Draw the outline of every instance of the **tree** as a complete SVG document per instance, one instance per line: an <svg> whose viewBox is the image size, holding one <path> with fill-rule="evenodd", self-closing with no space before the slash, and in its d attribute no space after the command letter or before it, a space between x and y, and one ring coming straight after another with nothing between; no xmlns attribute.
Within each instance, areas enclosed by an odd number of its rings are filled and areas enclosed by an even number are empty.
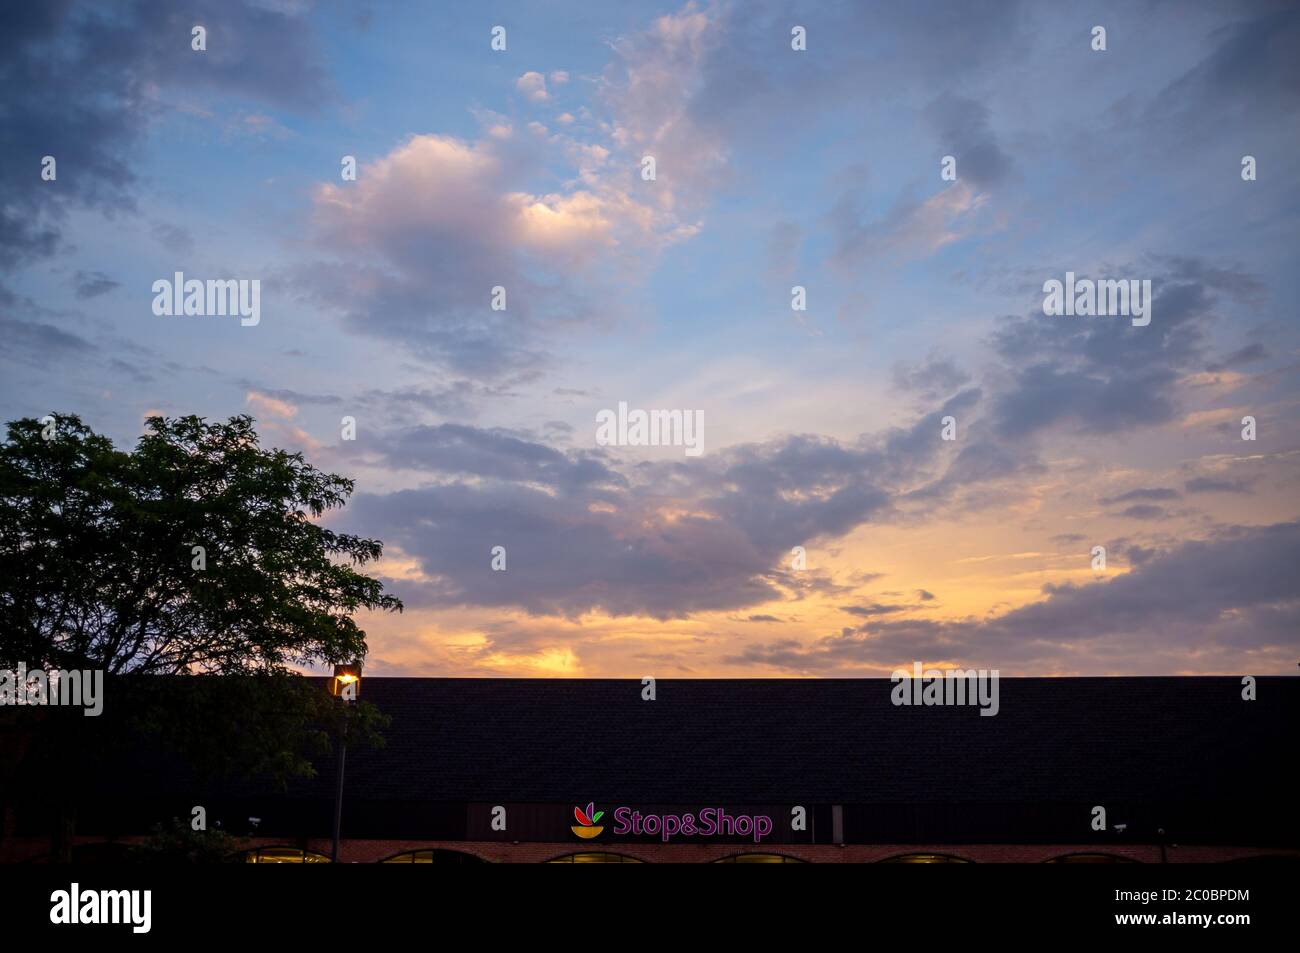
<svg viewBox="0 0 1300 953"><path fill-rule="evenodd" d="M335 711L322 691L312 689L292 666L359 660L366 655L365 635L351 617L359 610L401 611L401 602L358 568L382 556L381 542L330 530L318 522L325 513L343 506L355 487L353 481L315 469L299 453L262 449L248 415L213 424L199 417L151 417L134 451L121 451L74 416L54 415L52 425L30 418L11 422L0 450L0 667L98 669L136 685L127 706L133 731L148 730L173 745L200 771L257 770L280 781L313 773L311 758L326 748ZM29 712L62 763L109 750L125 719L70 719L70 712L44 709ZM363 705L349 721L349 731L372 740L382 719ZM71 801L67 778L55 796Z"/></svg>
<svg viewBox="0 0 1300 953"><path fill-rule="evenodd" d="M193 830L191 825L178 818L171 818L169 822L156 824L147 839L131 848L128 854L129 861L150 864L203 864L230 863L237 859L237 853L244 844L239 839L219 830Z"/></svg>

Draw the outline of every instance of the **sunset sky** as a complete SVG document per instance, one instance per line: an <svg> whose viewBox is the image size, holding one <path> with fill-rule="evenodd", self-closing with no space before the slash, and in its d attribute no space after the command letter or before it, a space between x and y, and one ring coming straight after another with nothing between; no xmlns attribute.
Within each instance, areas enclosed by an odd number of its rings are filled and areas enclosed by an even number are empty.
<svg viewBox="0 0 1300 953"><path fill-rule="evenodd" d="M0 10L0 407L5 419L68 412L127 447L149 414L255 415L265 444L303 451L315 465L356 478L357 493L330 525L385 541L377 573L407 604L403 615L366 617L370 675L670 676L879 676L913 663L997 668L1004 674L1295 674L1300 655L1300 56L1300 6L1270 2L524 3L318 3L288 0L83 4L54 1ZM1152 321L1043 315L1043 283L1076 275L1152 281ZM174 276L261 280L261 318L154 315L152 284ZM704 450L597 445L596 414L619 406L704 412ZM506 547L507 571L491 570L492 547ZM507 310L489 308L492 287L507 289ZM807 311L791 310L794 285L806 287ZM206 27L206 51L190 48L194 25ZM791 50L793 26L806 28L807 50ZM941 440L943 417L955 417L957 440ZM41 179L44 156L57 158L56 180ZM943 156L956 158L956 181L941 178ZM490 48L495 25L506 27L506 50ZM342 417L356 418L356 440L342 440Z"/></svg>

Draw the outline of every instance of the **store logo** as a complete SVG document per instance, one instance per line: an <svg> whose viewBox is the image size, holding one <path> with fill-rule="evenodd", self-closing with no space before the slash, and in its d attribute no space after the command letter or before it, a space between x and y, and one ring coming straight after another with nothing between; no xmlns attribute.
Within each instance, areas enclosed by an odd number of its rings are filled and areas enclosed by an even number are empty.
<svg viewBox="0 0 1300 953"><path fill-rule="evenodd" d="M585 813L580 807L574 807L574 816L579 824L571 827L574 834L583 839L590 839L599 835L605 828L598 824L605 812L601 811L594 811L594 803L588 803Z"/></svg>
<svg viewBox="0 0 1300 953"><path fill-rule="evenodd" d="M644 813L627 806L621 806L612 810L613 827L612 834L616 837L631 835L639 837L656 836L666 843L677 837L745 837L759 843L775 830L775 821L770 815L733 814L720 807L703 808L697 813L671 814ZM602 833L606 827L599 822L606 816L606 811L595 811L593 802L585 808L575 807L573 813L578 825L570 826L573 833L582 839L592 839Z"/></svg>
<svg viewBox="0 0 1300 953"><path fill-rule="evenodd" d="M694 837L733 836L752 837L754 843L758 843L775 829L772 816L732 814L720 807L703 808L696 814L645 814L622 805L614 811L614 835L658 835L665 844L675 836Z"/></svg>

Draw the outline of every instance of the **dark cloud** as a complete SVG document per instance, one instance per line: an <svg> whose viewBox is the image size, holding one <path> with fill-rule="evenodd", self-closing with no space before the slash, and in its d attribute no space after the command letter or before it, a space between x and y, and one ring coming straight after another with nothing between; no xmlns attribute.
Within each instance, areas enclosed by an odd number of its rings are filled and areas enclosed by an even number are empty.
<svg viewBox="0 0 1300 953"><path fill-rule="evenodd" d="M151 227L151 234L165 248L182 256L190 254L194 249L194 241L190 232L182 226L163 222L158 222Z"/></svg>
<svg viewBox="0 0 1300 953"><path fill-rule="evenodd" d="M1077 542L1081 542L1087 539L1085 535L1077 533L1068 533L1055 535L1051 537L1052 541L1063 544L1068 544Z"/></svg>
<svg viewBox="0 0 1300 953"><path fill-rule="evenodd" d="M1290 2L1235 5L1232 9L1233 19L1216 32L1211 53L1168 86L1153 101L1147 115L1152 123L1172 126L1185 136L1194 133L1218 140L1227 128L1253 121L1276 123L1300 109L1300 59L1293 54L1300 46L1300 8Z"/></svg>
<svg viewBox="0 0 1300 953"><path fill-rule="evenodd" d="M116 358L111 358L108 363L109 369L114 372L116 377L129 380L136 384L149 384L156 380L155 375L149 370L131 362Z"/></svg>
<svg viewBox="0 0 1300 953"><path fill-rule="evenodd" d="M994 348L1006 360L1009 383L995 397L994 426L1001 437L1024 437L1057 426L1084 432L1106 434L1166 423L1178 415L1178 383L1185 373L1203 365L1206 334L1223 296L1249 295L1258 284L1253 277L1191 259L1167 259L1159 261L1130 263L1110 273L1128 276L1151 275L1153 296L1150 325L1135 327L1127 317L1079 317L1045 316L1040 308L1026 317L1007 320L993 336ZM1060 277L1067 269L1044 277Z"/></svg>
<svg viewBox="0 0 1300 953"><path fill-rule="evenodd" d="M951 154L957 159L957 179L969 181L982 190L992 188L1013 175L1013 161L1000 147L990 125L990 111L986 105L955 93L947 92L927 105L924 116L934 127L938 136L938 145L943 154Z"/></svg>
<svg viewBox="0 0 1300 953"><path fill-rule="evenodd" d="M956 4L933 0L870 7L859 4L816 4L803 7L793 20L787 3L753 2L721 8L723 19L703 61L698 88L692 91L688 112L693 121L724 132L729 140L782 129L781 117L797 113L812 121L818 110L860 95L864 88L890 88L892 97L934 96L935 90L957 85L973 73L1009 57L1018 58L1024 40L1022 6L1017 0L977 0ZM807 28L808 55L789 56L793 21Z"/></svg>
<svg viewBox="0 0 1300 953"><path fill-rule="evenodd" d="M133 152L151 119L164 109L167 94L179 89L206 88L292 107L311 108L325 100L326 78L314 49L313 31L302 19L250 0L201 0L179 7L165 0L148 0L108 5L65 0L0 5L0 156L0 269L8 269L52 255L62 244L62 224L71 208L92 208L111 215L134 209ZM208 52L192 52L190 30L196 22L208 28ZM58 162L54 181L41 180L42 158L48 154Z"/></svg>
<svg viewBox="0 0 1300 953"><path fill-rule="evenodd" d="M892 382L897 389L912 392L918 392L921 397L931 400L941 399L949 395L970 381L970 375L951 361L932 354L924 361L919 363L897 362L892 369Z"/></svg>
<svg viewBox="0 0 1300 953"><path fill-rule="evenodd" d="M107 293L120 286L121 284L100 271L89 272L78 270L75 274L73 280L76 297L83 300L90 299Z"/></svg>
<svg viewBox="0 0 1300 953"><path fill-rule="evenodd" d="M1164 508L1154 504L1136 504L1122 510L1119 515L1130 518L1144 520L1158 520L1166 518L1168 514Z"/></svg>
<svg viewBox="0 0 1300 953"><path fill-rule="evenodd" d="M426 470L451 475L483 478L510 483L542 485L569 493L588 488L627 486L626 478L613 470L593 451L572 451L565 453L505 432L447 423L435 426L415 426L393 433L358 439L358 447L392 468Z"/></svg>
<svg viewBox="0 0 1300 953"><path fill-rule="evenodd" d="M771 567L737 529L706 517L663 518L640 501L619 499L616 506L594 512L586 495L554 495L545 488L492 481L484 485L456 483L353 499L352 517L417 559L429 581L416 583L394 580L393 587L411 606L458 604L518 607L533 613L575 616L598 608L615 615L643 614L662 619L686 616L695 611L733 609L772 600L780 593L767 576ZM506 547L507 571L495 573L490 567L490 549L498 545Z"/></svg>
<svg viewBox="0 0 1300 953"><path fill-rule="evenodd" d="M1047 586L1043 600L992 619L942 622L929 620L874 621L803 646L792 639L756 646L726 660L805 673L825 673L871 666L889 669L916 659L953 661L963 665L998 668L1006 674L1037 663L1079 671L1158 671L1167 666L1203 671L1234 671L1243 653L1256 653L1262 666L1267 658L1292 657L1300 630L1300 596L1295 587L1294 568L1300 558L1300 523L1292 522L1255 527L1230 527L1207 539L1188 542L1147 558L1116 579L1088 585Z"/></svg>
<svg viewBox="0 0 1300 953"><path fill-rule="evenodd" d="M1223 493L1248 494L1252 492L1251 487L1254 481L1249 479L1241 479L1206 477L1195 477L1186 481L1184 486L1187 493Z"/></svg>
<svg viewBox="0 0 1300 953"><path fill-rule="evenodd" d="M404 271L373 265L325 262L291 268L290 282L309 304L339 312L348 330L400 344L416 357L449 374L490 381L537 371L549 364L546 354L532 343L536 337L533 302L553 300L553 293L524 279L517 266L496 255L468 250L466 233L450 231L440 236L406 237L404 255L422 258L422 264ZM487 308L488 290L497 285L510 288L509 311L493 312Z"/></svg>
<svg viewBox="0 0 1300 953"><path fill-rule="evenodd" d="M1020 448L988 439L979 439L967 443L960 451L945 475L943 483L948 486L964 484L985 483L1032 471L1040 472L1042 468L1031 454Z"/></svg>
<svg viewBox="0 0 1300 953"><path fill-rule="evenodd" d="M861 617L868 618L905 611L912 607L906 605L873 603L865 605L840 606L841 611Z"/></svg>
<svg viewBox="0 0 1300 953"><path fill-rule="evenodd" d="M1268 350L1258 343L1252 343L1233 352L1217 362L1207 365L1207 370L1211 372L1219 372L1257 362L1266 359L1269 355Z"/></svg>
<svg viewBox="0 0 1300 953"><path fill-rule="evenodd" d="M53 362L65 357L93 353L93 346L85 339L48 323L22 320L4 313L0 303L0 340L4 340L4 353L9 359L39 367L47 367Z"/></svg>
<svg viewBox="0 0 1300 953"><path fill-rule="evenodd" d="M592 610L666 618L683 617L699 611L739 609L780 598L798 599L811 592L842 598L849 590L811 572L786 571L790 547L840 537L864 523L892 520L910 506L913 486L928 479L931 492L919 509L928 515L932 502L988 477L975 468L945 467L939 415L978 398L970 392L903 428L848 443L803 434L729 448L691 461L620 464L615 456L589 451L560 451L516 433L458 425L418 426L367 438L363 430L355 446L363 458L394 468L419 470L431 480L423 486L386 495L360 495L348 509L348 524L391 542L419 562L425 581L393 580L393 585L411 605L516 606L532 613L574 616ZM496 544L507 547L507 572L492 572L487 552Z"/></svg>
<svg viewBox="0 0 1300 953"><path fill-rule="evenodd" d="M407 425L426 419L430 414L445 418L471 418L477 415L483 404L491 399L514 395L512 388L516 381L508 380L498 383L485 384L466 379L445 380L434 387L408 387L389 390L375 388L366 390L357 395L356 400L369 413L383 414L384 420L394 425Z"/></svg>
<svg viewBox="0 0 1300 953"><path fill-rule="evenodd" d="M932 601L937 597L932 593L923 589L919 589L915 591L917 596L921 601Z"/></svg>
<svg viewBox="0 0 1300 953"><path fill-rule="evenodd" d="M1161 501L1172 500L1180 498L1179 492L1171 488L1156 487L1158 488L1137 488L1111 497L1101 498L1099 502L1107 505L1138 500L1153 501Z"/></svg>

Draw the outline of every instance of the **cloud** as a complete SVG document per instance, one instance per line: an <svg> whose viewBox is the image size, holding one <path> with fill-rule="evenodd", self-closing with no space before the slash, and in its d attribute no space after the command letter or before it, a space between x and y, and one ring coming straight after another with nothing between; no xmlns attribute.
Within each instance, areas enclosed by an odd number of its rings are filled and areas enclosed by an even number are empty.
<svg viewBox="0 0 1300 953"><path fill-rule="evenodd" d="M1234 21L1223 25L1215 34L1216 45L1207 57L1173 81L1152 102L1146 114L1153 124L1177 130L1179 135L1221 138L1226 131L1256 121L1272 124L1300 109L1300 66L1291 52L1300 44L1300 10L1290 3L1272 4L1263 3L1234 8Z"/></svg>
<svg viewBox="0 0 1300 953"><path fill-rule="evenodd" d="M977 227L977 214L987 206L987 196L976 191L970 183L959 181L923 199L906 190L881 218L872 219L860 209L863 199L862 190L856 186L843 191L827 218L835 243L831 259L838 268L850 272L884 256L900 260L928 257L944 247L972 235Z"/></svg>
<svg viewBox="0 0 1300 953"><path fill-rule="evenodd" d="M868 605L862 605L840 606L841 611L854 615L866 618L873 618L877 616L892 614L908 610L913 607L906 605L873 603Z"/></svg>
<svg viewBox="0 0 1300 953"><path fill-rule="evenodd" d="M485 400L512 395L510 379L497 384L481 384L472 380L463 378L443 381L435 387L406 387L390 390L375 388L363 391L356 396L357 403L382 415L393 425L406 425L420 420L431 414L443 417L469 418L475 416Z"/></svg>
<svg viewBox="0 0 1300 953"><path fill-rule="evenodd" d="M1088 538L1083 534L1075 533L1069 533L1065 534L1058 534L1051 537L1052 541L1063 544L1069 544L1083 541Z"/></svg>
<svg viewBox="0 0 1300 953"><path fill-rule="evenodd" d="M565 453L506 432L446 423L435 426L416 426L358 441L359 449L372 455L391 468L423 470L464 477L477 477L517 484L543 486L570 493L591 487L618 487L627 485L626 478L614 471L594 451L572 451Z"/></svg>
<svg viewBox="0 0 1300 953"><path fill-rule="evenodd" d="M784 568L791 546L840 537L868 522L897 520L904 511L922 519L934 513L934 502L973 485L1017 472L1014 467L966 466L960 453L948 463L939 434L938 417L975 399L969 392L907 426L845 442L812 435L791 435L764 442L739 445L690 461L625 463L607 451L558 450L517 433L458 425L418 426L384 434L359 434L356 459L422 474L423 485L391 494L359 494L346 516L349 525L390 541L421 565L422 580L393 580L410 606L510 606L530 613L575 616L591 611L669 619L712 610L734 610L817 591L839 596L844 587ZM508 573L494 573L475 547L506 546ZM924 499L914 495L918 484L929 487Z"/></svg>
<svg viewBox="0 0 1300 953"><path fill-rule="evenodd" d="M529 71L521 75L516 81L516 88L532 102L545 102L550 98L546 88L546 79L542 74L534 71Z"/></svg>
<svg viewBox="0 0 1300 953"><path fill-rule="evenodd" d="M1195 477L1186 481L1184 486L1187 493L1221 493L1250 494L1253 480L1209 477Z"/></svg>
<svg viewBox="0 0 1300 953"><path fill-rule="evenodd" d="M120 283L99 271L90 272L79 270L73 275L73 280L76 297L82 300L90 299L107 293L120 286Z"/></svg>
<svg viewBox="0 0 1300 953"><path fill-rule="evenodd" d="M194 241L190 232L182 226L163 222L157 222L152 226L151 233L156 240L166 249L185 255L190 254L194 248Z"/></svg>
<svg viewBox="0 0 1300 953"><path fill-rule="evenodd" d="M1158 520L1166 518L1167 512L1164 508L1153 504L1136 504L1122 510L1119 515L1130 518L1144 520Z"/></svg>
<svg viewBox="0 0 1300 953"><path fill-rule="evenodd" d="M658 16L647 30L614 41L614 58L602 77L599 94L611 109L610 136L615 148L638 161L645 155L654 155L660 172L651 193L662 208L672 208L682 202L698 201L704 192L720 184L728 153L725 135L712 123L702 120L691 109L706 80L704 71L709 57L730 39L718 7L703 9L690 2L675 13Z"/></svg>
<svg viewBox="0 0 1300 953"><path fill-rule="evenodd" d="M255 409L258 413L286 420L290 420L296 416L298 411L297 407L290 403L255 391L250 391L246 396L246 402Z"/></svg>
<svg viewBox="0 0 1300 953"><path fill-rule="evenodd" d="M1006 320L993 336L994 349L1007 362L1006 383L995 396L995 430L1004 437L1025 437L1053 427L1096 434L1109 434L1167 423L1178 416L1179 385L1185 374L1204 363L1205 341L1214 318L1226 299L1251 295L1257 283L1252 276L1211 266L1194 259L1167 259L1147 264L1131 263L1115 271L1120 274L1150 274L1152 265L1161 266L1152 280L1153 295L1151 323L1139 328L1123 317L1064 318L1044 316L1040 309L1026 317Z"/></svg>
<svg viewBox="0 0 1300 953"><path fill-rule="evenodd" d="M784 145L791 135L790 117L798 116L800 129L813 129L817 122L870 89L889 89L892 98L905 100L917 89L930 95L949 87L959 88L971 75L1003 61L1021 59L1024 45L1022 4L987 0L957 4L929 1L881 6L817 4L801 8L796 21L807 29L809 51L795 54L790 48L792 20L788 4L763 0L742 3L686 4L629 47L648 61L642 79L644 107L632 111L646 118L637 125L649 129L664 128L667 140L697 136L697 154L707 161L711 177L726 168L734 149L762 142ZM655 95L670 91L680 106L654 102Z"/></svg>
<svg viewBox="0 0 1300 953"><path fill-rule="evenodd" d="M1101 498L1099 502L1107 505L1137 500L1150 501L1159 501L1172 500L1180 498L1179 492L1171 488L1138 488L1110 497Z"/></svg>
<svg viewBox="0 0 1300 953"><path fill-rule="evenodd" d="M111 216L134 210L136 175L130 158L152 120L166 112L165 96L181 90L203 89L255 98L290 108L314 109L328 99L328 80L316 53L313 29L300 17L245 0L199 0L180 9L165 0L148 0L112 6L62 0L55 2L5 4L0 11L0 154L11 160L0 166L0 270L9 269L53 255L63 243L63 227L72 209L90 208ZM190 29L196 21L208 27L208 53L197 53L190 49ZM42 158L48 154L57 161L57 179L44 182L40 175Z"/></svg>
<svg viewBox="0 0 1300 953"><path fill-rule="evenodd" d="M896 362L892 369L892 381L896 389L915 392L927 400L942 399L970 381L970 376L951 361L932 354L922 363Z"/></svg>
<svg viewBox="0 0 1300 953"><path fill-rule="evenodd" d="M0 339L4 340L6 357L32 366L44 368L65 357L89 354L94 350L90 342L79 336L47 323L38 321L26 321L0 312Z"/></svg>
<svg viewBox="0 0 1300 953"><path fill-rule="evenodd" d="M1288 671L1293 667L1297 633L1300 629L1300 597L1294 585L1294 567L1300 557L1300 522L1287 522L1263 526L1226 528L1206 539L1185 542L1145 560L1135 568L1113 580L1085 585L1046 586L1043 600L990 619L947 621L919 620L875 621L805 644L793 640L753 646L726 661L818 674L866 669L888 670L915 659L1001 669L1005 675L1037 664L1061 672L1133 674L1176 671L1237 672L1244 653L1254 657L1256 671Z"/></svg>
<svg viewBox="0 0 1300 953"><path fill-rule="evenodd" d="M677 222L597 179L569 191L533 195L516 187L539 160L517 144L510 129L497 126L498 132L472 142L448 136L417 135L359 171L357 182L319 185L314 196L314 235L317 242L348 258L294 268L294 286L318 304L341 310L348 329L401 342L419 357L451 373L490 379L541 368L546 361L540 337L545 326L603 320L617 296L611 281L628 281L645 269L653 252L678 239ZM505 310L491 310L491 299L496 287L506 289Z"/></svg>
<svg viewBox="0 0 1300 953"><path fill-rule="evenodd" d="M1259 343L1252 343L1235 351L1214 363L1207 365L1207 371L1214 372L1220 372L1266 359L1269 355L1267 349Z"/></svg>
<svg viewBox="0 0 1300 953"><path fill-rule="evenodd" d="M991 128L989 108L982 103L952 92L945 92L927 106L923 114L936 130L940 150L957 158L957 181L969 180L977 189L987 190L1007 180L1013 173L1013 163L1010 157L1001 149Z"/></svg>
<svg viewBox="0 0 1300 953"><path fill-rule="evenodd" d="M259 398L272 399L285 405L305 405L334 406L340 404L343 400L340 396L331 394L313 394L286 388L268 388L257 386L245 378L238 382L246 391L256 391ZM251 399L251 395L246 395L246 399Z"/></svg>

